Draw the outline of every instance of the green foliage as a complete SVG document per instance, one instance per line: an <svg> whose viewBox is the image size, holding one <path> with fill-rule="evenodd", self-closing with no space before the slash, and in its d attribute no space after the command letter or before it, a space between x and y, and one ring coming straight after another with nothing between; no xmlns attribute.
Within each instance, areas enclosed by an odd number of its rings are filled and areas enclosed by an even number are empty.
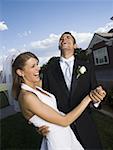
<svg viewBox="0 0 113 150"><path fill-rule="evenodd" d="M90 56L91 55L87 54L87 50L82 50L81 48L77 48L79 49L76 49L75 55L77 55L77 58L84 61L89 61L90 57Z"/></svg>

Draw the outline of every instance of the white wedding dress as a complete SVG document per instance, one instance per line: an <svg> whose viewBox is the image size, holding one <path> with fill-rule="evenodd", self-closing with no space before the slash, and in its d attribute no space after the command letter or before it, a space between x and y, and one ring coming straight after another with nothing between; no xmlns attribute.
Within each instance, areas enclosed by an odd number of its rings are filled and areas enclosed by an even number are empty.
<svg viewBox="0 0 113 150"><path fill-rule="evenodd" d="M42 141L41 148L40 150L83 150L83 148L77 139L72 130L70 127L71 126L64 127L54 124L48 122L42 119L36 115L33 115L29 120L34 126L39 127L43 125L49 126L49 132L46 137L44 137ZM54 96L54 95L51 94L39 87L37 87L37 90L34 89L23 83L22 82L21 88L28 91L32 92L37 95L40 100L44 103L48 105L54 109L58 112L61 113L57 108L56 100ZM46 93L46 94L41 93L43 92ZM42 92L40 92L41 90ZM47 96L48 95L50 96Z"/></svg>

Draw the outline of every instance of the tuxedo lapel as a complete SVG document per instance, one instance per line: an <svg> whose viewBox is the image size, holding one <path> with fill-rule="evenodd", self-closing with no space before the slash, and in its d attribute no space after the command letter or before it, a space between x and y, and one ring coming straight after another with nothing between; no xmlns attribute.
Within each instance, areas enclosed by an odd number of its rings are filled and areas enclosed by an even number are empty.
<svg viewBox="0 0 113 150"><path fill-rule="evenodd" d="M61 93L63 91L66 91L67 95L69 95L69 91L65 81L63 73L60 66L60 61L59 63L60 59L59 59L56 63L55 67L53 69L53 73L54 77L56 80L56 81L59 85L60 89L62 89Z"/></svg>
<svg viewBox="0 0 113 150"><path fill-rule="evenodd" d="M76 80L77 73L76 69L77 71L77 65L78 67L77 62L78 61L74 60L73 72L72 77L71 88L70 93L71 91L70 96L73 95L73 91L74 93L77 85L77 78Z"/></svg>
<svg viewBox="0 0 113 150"><path fill-rule="evenodd" d="M75 91L77 87L78 82L77 75L77 70L79 66L83 65L81 61L76 58L76 60L74 62L73 70L72 81L71 90L71 94L70 94L72 97L73 93L75 93Z"/></svg>

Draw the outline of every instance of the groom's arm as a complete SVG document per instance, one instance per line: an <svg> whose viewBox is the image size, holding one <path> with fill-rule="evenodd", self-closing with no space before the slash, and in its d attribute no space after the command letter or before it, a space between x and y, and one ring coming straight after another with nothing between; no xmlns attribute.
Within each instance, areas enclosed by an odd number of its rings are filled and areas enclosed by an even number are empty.
<svg viewBox="0 0 113 150"><path fill-rule="evenodd" d="M97 82L95 71L94 66L93 64L90 64L90 74L91 80L90 78L91 82L90 81L91 85L91 89L95 89L98 85L99 86ZM101 103L98 102L98 104L96 98L93 98L92 107L93 105L93 107L98 109L99 108L100 110L101 106ZM103 87L102 86L102 88L103 88Z"/></svg>

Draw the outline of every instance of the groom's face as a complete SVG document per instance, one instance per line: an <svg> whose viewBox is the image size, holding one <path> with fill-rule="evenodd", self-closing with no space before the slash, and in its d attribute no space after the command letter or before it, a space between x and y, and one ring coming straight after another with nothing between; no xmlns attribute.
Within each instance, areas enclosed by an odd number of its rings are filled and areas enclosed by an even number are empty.
<svg viewBox="0 0 113 150"><path fill-rule="evenodd" d="M74 53L74 49L76 48L76 43L74 43L74 40L71 34L63 34L60 39L59 42L59 48L64 54L66 50L67 51L70 51Z"/></svg>

